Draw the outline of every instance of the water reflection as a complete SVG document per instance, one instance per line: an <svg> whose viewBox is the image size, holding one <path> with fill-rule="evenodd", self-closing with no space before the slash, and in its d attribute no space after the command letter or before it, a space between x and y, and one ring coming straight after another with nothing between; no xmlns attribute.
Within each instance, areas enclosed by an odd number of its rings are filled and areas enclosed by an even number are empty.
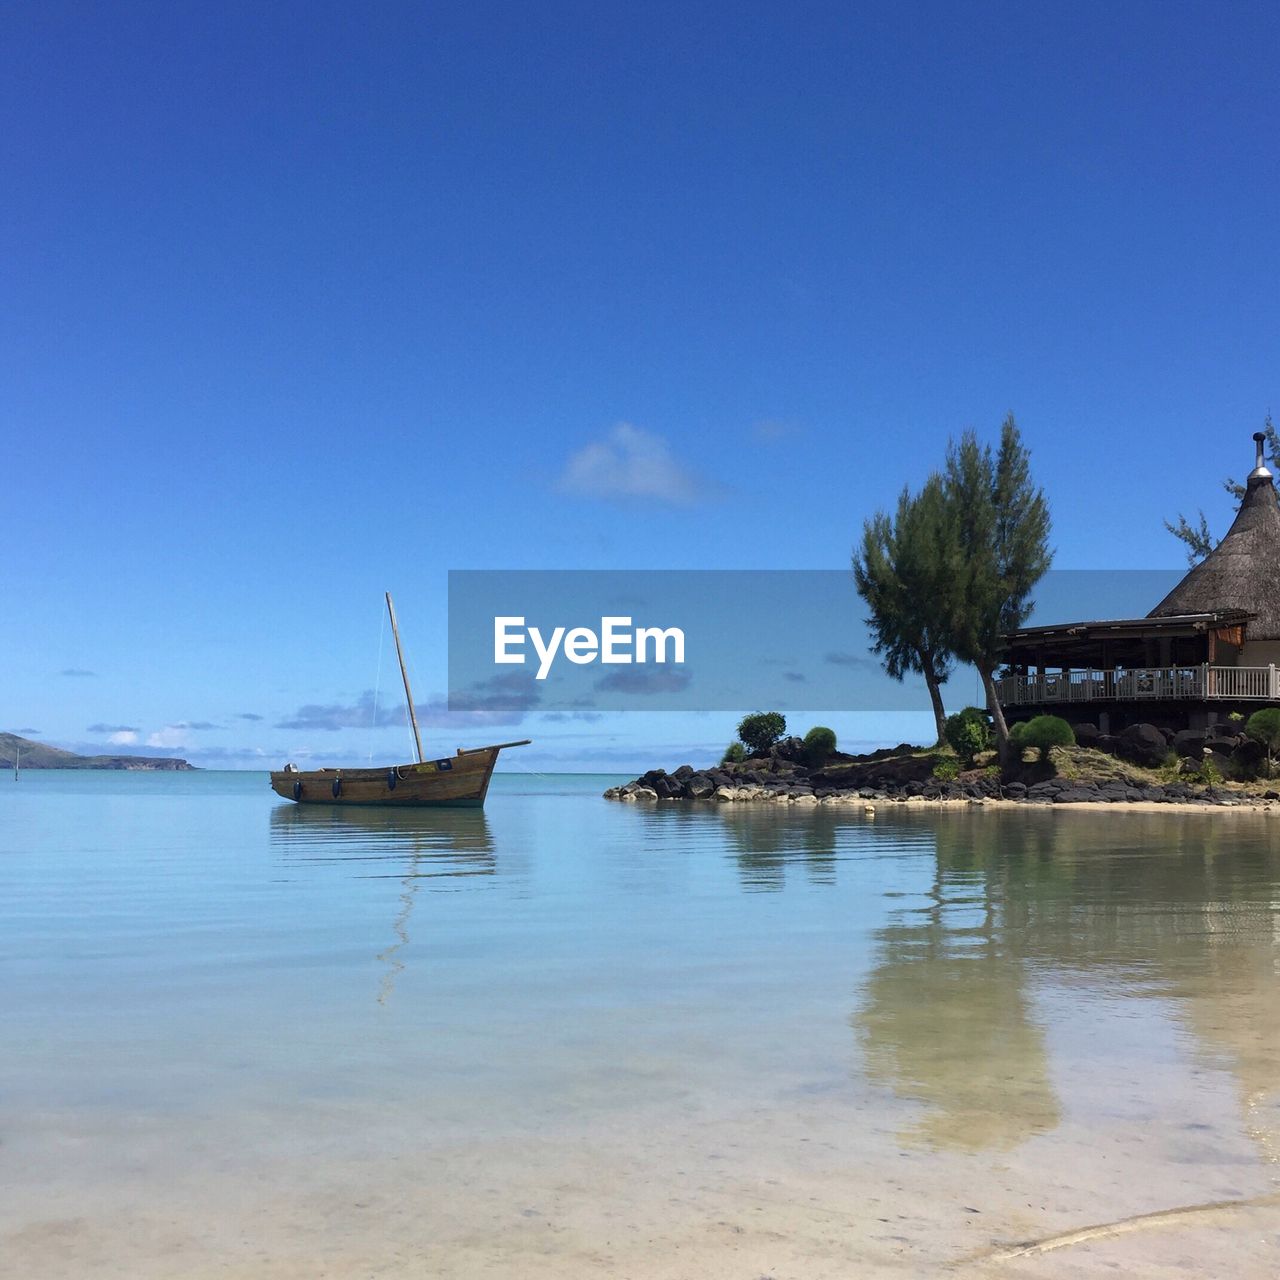
<svg viewBox="0 0 1280 1280"><path fill-rule="evenodd" d="M275 806L271 811L271 843L287 862L319 864L370 864L358 873L365 878L393 878L402 881L398 905L391 923L392 942L376 957L385 967L377 998L379 1004L386 1004L405 965L401 954L410 942L409 927L416 895L425 881L451 881L460 877L493 876L497 865L494 844L482 809L346 809L333 806Z"/></svg>
<svg viewBox="0 0 1280 1280"><path fill-rule="evenodd" d="M1273 818L1125 814L1123 818L1026 813L999 816L954 814L928 820L936 839L930 885L893 908L889 920L875 935L876 955L853 1020L871 1075L927 1109L906 1140L946 1147L1006 1149L1057 1125L1060 1109L1051 1080L1045 1036L1035 1010L1037 985L1100 992L1110 1001L1162 999L1194 1042L1190 1051L1232 1071L1239 1083L1243 1123L1269 1161L1276 1159L1280 1092L1280 944L1274 888L1280 873ZM1098 1007L1083 997L1072 1006L1079 1018L1089 1018ZM876 829L892 840L894 825L915 825L907 816Z"/></svg>

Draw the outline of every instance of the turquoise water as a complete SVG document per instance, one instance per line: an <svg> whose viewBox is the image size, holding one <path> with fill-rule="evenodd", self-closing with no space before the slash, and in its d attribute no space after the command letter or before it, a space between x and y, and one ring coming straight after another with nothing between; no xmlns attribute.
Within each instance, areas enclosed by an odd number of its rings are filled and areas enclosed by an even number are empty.
<svg viewBox="0 0 1280 1280"><path fill-rule="evenodd" d="M16 1275L206 1275L425 1274L660 1274L675 1250L700 1275L756 1274L791 1260L798 1275L945 1262L978 1246L1181 1205L1267 1194L1280 1148L1279 820L1261 815L949 811L612 804L598 796L616 777L499 775L484 812L302 809L275 799L263 774L31 773L0 783L0 962L4 1040L0 1070L0 1273ZM1242 1274L1271 1263L1237 1241Z"/></svg>

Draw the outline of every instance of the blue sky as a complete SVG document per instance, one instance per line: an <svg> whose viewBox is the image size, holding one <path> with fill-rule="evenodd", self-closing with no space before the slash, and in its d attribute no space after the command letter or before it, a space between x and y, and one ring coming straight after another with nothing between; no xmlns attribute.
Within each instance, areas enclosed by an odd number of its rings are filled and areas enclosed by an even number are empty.
<svg viewBox="0 0 1280 1280"><path fill-rule="evenodd" d="M822 568L843 566L863 518L939 461L948 435L1016 413L1051 501L1060 567L1161 567L1181 562L1161 518L1203 506L1220 532L1231 512L1219 479L1248 470L1251 433L1277 404L1278 10L1262 5L223 5L58 4L10 4L0 19L0 154L7 185L0 222L0 397L6 461L2 726L82 749L121 733L209 764L404 754L403 730L289 729L305 704L353 708L376 680L382 590L395 591L422 701L444 689L445 578L448 568ZM626 767L728 737L722 718L635 715L586 724L525 722L527 767ZM839 723L843 737L897 737L899 723Z"/></svg>

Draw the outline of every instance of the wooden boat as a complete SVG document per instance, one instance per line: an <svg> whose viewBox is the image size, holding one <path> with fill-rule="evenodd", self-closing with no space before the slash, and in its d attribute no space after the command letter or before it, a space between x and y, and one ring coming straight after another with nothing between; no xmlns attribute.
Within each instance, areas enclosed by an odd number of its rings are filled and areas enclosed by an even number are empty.
<svg viewBox="0 0 1280 1280"><path fill-rule="evenodd" d="M377 767L300 770L291 765L270 774L271 787L279 796L302 804L482 807L500 750L529 744L528 739L472 748L458 748L455 755L428 761L424 756L391 595L388 591L386 598L406 696L418 762Z"/></svg>

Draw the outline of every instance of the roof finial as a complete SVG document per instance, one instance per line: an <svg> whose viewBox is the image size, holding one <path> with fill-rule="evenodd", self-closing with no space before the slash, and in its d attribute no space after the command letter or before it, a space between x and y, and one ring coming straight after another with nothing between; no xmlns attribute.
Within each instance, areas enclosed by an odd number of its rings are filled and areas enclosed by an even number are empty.
<svg viewBox="0 0 1280 1280"><path fill-rule="evenodd" d="M1254 480L1271 479L1272 474L1265 465L1264 454L1264 446L1267 438L1266 433L1260 431L1253 434L1256 452L1255 459L1255 467L1248 477L1250 481Z"/></svg>

